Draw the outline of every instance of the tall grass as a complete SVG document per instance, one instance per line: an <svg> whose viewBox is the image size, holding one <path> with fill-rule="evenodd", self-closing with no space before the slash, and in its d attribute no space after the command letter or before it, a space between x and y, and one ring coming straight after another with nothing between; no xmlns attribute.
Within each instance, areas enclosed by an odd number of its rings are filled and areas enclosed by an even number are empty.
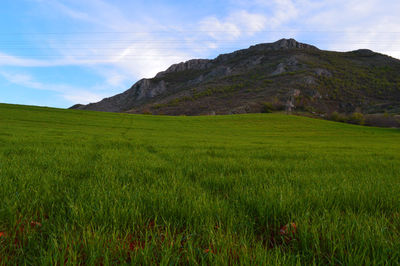
<svg viewBox="0 0 400 266"><path fill-rule="evenodd" d="M0 105L0 233L0 264L254 264L400 264L400 131L392 129L370 128L300 117L272 114L200 117L176 117L131 115L76 111L9 105ZM281 229L293 223L297 227L291 231Z"/></svg>

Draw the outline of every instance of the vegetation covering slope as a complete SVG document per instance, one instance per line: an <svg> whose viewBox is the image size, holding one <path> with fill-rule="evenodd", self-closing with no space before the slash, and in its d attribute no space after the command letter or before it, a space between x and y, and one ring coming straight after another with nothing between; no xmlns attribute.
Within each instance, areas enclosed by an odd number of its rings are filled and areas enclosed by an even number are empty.
<svg viewBox="0 0 400 266"><path fill-rule="evenodd" d="M252 263L257 264L340 264L351 265L400 263L400 131L393 129L371 128L300 117L275 114L193 117L171 117L89 112L9 105L0 105L0 264L115 264L119 263L202 264Z"/></svg>
<svg viewBox="0 0 400 266"><path fill-rule="evenodd" d="M218 56L215 60L194 60L174 65L154 78L141 80L124 93L105 99L100 102L87 105L79 105L72 107L78 109L121 112L180 115L258 113L268 111L284 110L288 105L293 105L297 111L328 117L334 112L350 114L356 112L366 114L400 114L400 60L367 50L359 50L351 52L334 52L320 50L313 46L301 43L291 39L283 39L274 43L256 45L246 49ZM386 117L386 124L397 127L400 123ZM378 117L374 116L370 123L380 125L374 120Z"/></svg>

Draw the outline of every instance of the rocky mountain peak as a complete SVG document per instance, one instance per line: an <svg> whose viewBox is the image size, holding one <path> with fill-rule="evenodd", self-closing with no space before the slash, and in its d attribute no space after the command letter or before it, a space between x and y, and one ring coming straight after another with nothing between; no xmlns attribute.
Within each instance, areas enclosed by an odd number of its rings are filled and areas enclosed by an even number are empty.
<svg viewBox="0 0 400 266"><path fill-rule="evenodd" d="M292 39L282 39L277 41L273 43L266 43L260 44L253 46L250 47L250 49L274 50L295 49L310 49L317 50L319 49L314 46L302 43L299 42L294 39L290 38Z"/></svg>

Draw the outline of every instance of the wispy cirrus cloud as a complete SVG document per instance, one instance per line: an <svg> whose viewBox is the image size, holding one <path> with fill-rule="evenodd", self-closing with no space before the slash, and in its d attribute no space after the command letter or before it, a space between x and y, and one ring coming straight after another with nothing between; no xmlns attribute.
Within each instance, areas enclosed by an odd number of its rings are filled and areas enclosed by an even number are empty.
<svg viewBox="0 0 400 266"><path fill-rule="evenodd" d="M0 76L5 79L9 82L19 86L21 86L39 90L55 92L59 94L63 98L68 101L72 103L78 103L76 102L86 103L95 102L100 100L106 96L105 94L101 94L95 93L91 90L67 85L63 84L59 84L43 83L36 80L30 74L17 72L12 72L0 71Z"/></svg>
<svg viewBox="0 0 400 266"><path fill-rule="evenodd" d="M46 67L69 66L87 66L101 64L113 64L116 60L112 58L98 58L100 59L87 58L81 57L83 58L56 56L52 57L56 59L33 59L28 57L16 56L0 52L0 66L6 66L29 67Z"/></svg>
<svg viewBox="0 0 400 266"><path fill-rule="evenodd" d="M135 79L146 77L151 77L160 71L179 61L189 59L193 54L182 52L179 46L164 45L163 40L171 44L171 38L167 35L160 36L151 32L164 30L164 26L150 19L143 23L127 16L121 9L114 5L102 0L89 0L82 2L75 1L76 5L75 8L65 6L58 1L52 1L53 7L62 14L72 19L80 20L90 24L95 33L87 35L71 36L71 42L62 43L54 41L51 45L58 53L68 59L61 62L76 64L102 65L101 70L105 66L112 67L119 71L117 76L109 78L109 72L105 78L108 80L122 80L121 75L129 76L131 82ZM80 44L79 56L72 54L70 49L61 49L58 47L76 48L77 43ZM92 40L100 39L98 42ZM95 32L100 30L100 34ZM78 40L78 42L73 42L73 40Z"/></svg>
<svg viewBox="0 0 400 266"><path fill-rule="evenodd" d="M211 16L203 19L199 24L199 28L204 34L209 36L216 40L235 40L239 38L247 36L251 36L262 30L266 29L267 20L265 16L261 14L254 13L250 13L244 10L238 11L232 13L224 19L220 19L215 16Z"/></svg>
<svg viewBox="0 0 400 266"><path fill-rule="evenodd" d="M365 48L400 58L400 48L397 43L400 43L400 18L397 13L400 8L400 2L391 0L386 1L370 0L353 0L349 1L339 0L334 2L328 1L323 1L318 4L319 7L317 11L313 10L314 13L304 17L304 27L318 30L314 34L316 40L320 43L323 48L333 50L342 51L346 51Z"/></svg>

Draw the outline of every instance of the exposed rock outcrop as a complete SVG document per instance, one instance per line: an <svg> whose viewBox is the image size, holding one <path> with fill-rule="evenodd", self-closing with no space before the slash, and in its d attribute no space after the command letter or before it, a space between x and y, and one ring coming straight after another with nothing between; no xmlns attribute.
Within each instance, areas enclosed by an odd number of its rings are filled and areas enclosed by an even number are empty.
<svg viewBox="0 0 400 266"><path fill-rule="evenodd" d="M114 96L109 98L106 98L101 101L97 103L93 103L86 105L76 105L71 108L73 109L90 110L112 112L123 112L128 110L142 103L146 100L153 98L165 92L167 88L165 81L162 80L158 82L155 82L150 79L142 79L136 83L128 90L123 93Z"/></svg>
<svg viewBox="0 0 400 266"><path fill-rule="evenodd" d="M318 50L318 48L314 46L298 42L294 39L282 39L274 43L266 44L260 44L253 46L250 47L250 49L267 50L275 50L294 49L305 49Z"/></svg>
<svg viewBox="0 0 400 266"><path fill-rule="evenodd" d="M203 59L193 59L188 61L175 64L171 66L165 71L159 73L154 77L159 78L161 78L167 74L175 72L181 72L189 70L203 70L211 67L212 66L212 62L211 60Z"/></svg>

